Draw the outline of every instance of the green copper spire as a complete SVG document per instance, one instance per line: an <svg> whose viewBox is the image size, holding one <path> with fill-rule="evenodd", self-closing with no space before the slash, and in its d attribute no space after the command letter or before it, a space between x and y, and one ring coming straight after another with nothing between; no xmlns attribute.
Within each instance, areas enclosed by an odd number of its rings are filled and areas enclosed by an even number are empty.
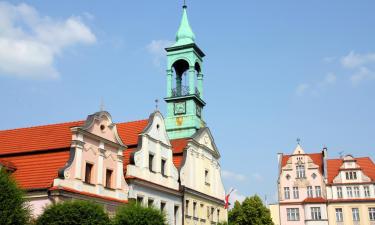
<svg viewBox="0 0 375 225"><path fill-rule="evenodd" d="M195 37L195 36L189 24L189 23L186 10L188 6L184 5L183 8L183 13L180 25L176 35L176 44L175 42L174 46L179 46L194 43Z"/></svg>

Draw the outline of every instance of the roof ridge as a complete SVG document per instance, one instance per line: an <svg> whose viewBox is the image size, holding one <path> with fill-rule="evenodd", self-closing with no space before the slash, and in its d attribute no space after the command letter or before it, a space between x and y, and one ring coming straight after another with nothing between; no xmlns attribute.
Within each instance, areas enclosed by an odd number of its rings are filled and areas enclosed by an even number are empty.
<svg viewBox="0 0 375 225"><path fill-rule="evenodd" d="M20 130L26 129L41 128L46 127L59 125L63 125L67 124L74 123L84 122L86 120L75 120L77 121L73 121L65 122L55 123L40 125L35 125L23 127L15 128L10 129L0 130L0 133L3 132L15 131Z"/></svg>
<svg viewBox="0 0 375 225"><path fill-rule="evenodd" d="M118 122L114 124L122 124L135 123L140 122L147 121L150 119L141 119L137 120L124 122Z"/></svg>

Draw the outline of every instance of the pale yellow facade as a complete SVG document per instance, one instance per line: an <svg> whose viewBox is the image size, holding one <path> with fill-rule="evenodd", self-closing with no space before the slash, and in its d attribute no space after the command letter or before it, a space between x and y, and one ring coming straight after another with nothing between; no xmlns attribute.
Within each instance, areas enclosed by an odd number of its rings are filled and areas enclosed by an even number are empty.
<svg viewBox="0 0 375 225"><path fill-rule="evenodd" d="M375 208L375 200L374 202L354 203L356 202L344 203L332 203L328 204L328 214L329 224L332 225L375 225L375 221L370 221L369 210L369 208ZM353 221L353 217L352 210L354 208L358 208L359 212L359 221ZM341 208L343 213L343 221L337 221L336 214L336 209L338 209Z"/></svg>
<svg viewBox="0 0 375 225"><path fill-rule="evenodd" d="M271 204L270 203L269 208L271 215L272 220L274 224L275 225L280 225L280 219L279 204Z"/></svg>
<svg viewBox="0 0 375 225"><path fill-rule="evenodd" d="M185 209L184 207L185 221L184 219L186 225L204 224L205 225L217 224L219 222L227 222L227 210L223 206L223 205L213 201L209 201L207 198L198 196L193 194L185 193L184 199L185 201Z"/></svg>

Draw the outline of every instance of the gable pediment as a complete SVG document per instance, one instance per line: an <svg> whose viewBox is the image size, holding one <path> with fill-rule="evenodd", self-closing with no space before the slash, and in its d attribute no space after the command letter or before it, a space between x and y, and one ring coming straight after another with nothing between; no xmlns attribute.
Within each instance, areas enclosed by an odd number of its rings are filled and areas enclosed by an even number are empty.
<svg viewBox="0 0 375 225"><path fill-rule="evenodd" d="M164 119L162 115L159 111L156 111L150 115L149 119L148 124L144 130L143 129L142 135L146 135L149 137L162 143L169 146L171 145L166 129Z"/></svg>
<svg viewBox="0 0 375 225"><path fill-rule="evenodd" d="M213 137L208 127L204 127L197 131L192 137L193 140L198 143L198 144L211 152L219 158L220 156L220 154L216 145Z"/></svg>

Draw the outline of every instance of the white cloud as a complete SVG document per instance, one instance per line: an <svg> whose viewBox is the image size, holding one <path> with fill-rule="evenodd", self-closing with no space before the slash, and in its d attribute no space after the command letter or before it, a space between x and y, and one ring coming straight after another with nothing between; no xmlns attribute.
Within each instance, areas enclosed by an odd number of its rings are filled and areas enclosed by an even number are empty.
<svg viewBox="0 0 375 225"><path fill-rule="evenodd" d="M222 170L222 174L224 179L231 179L237 181L244 181L248 178L246 176L242 174L236 173L226 170Z"/></svg>
<svg viewBox="0 0 375 225"><path fill-rule="evenodd" d="M252 176L254 180L259 182L264 180L262 175L258 173L253 173Z"/></svg>
<svg viewBox="0 0 375 225"><path fill-rule="evenodd" d="M60 75L54 66L55 59L57 55L61 55L65 48L79 44L91 44L96 42L96 38L90 29L82 21L80 17L72 16L64 20L56 20L46 16L42 16L31 6L23 3L15 5L5 2L0 2L0 29L1 33L0 40L0 75L14 76L24 78L56 78Z"/></svg>
<svg viewBox="0 0 375 225"><path fill-rule="evenodd" d="M361 82L365 80L375 79L375 74L374 72L369 70L368 68L364 67L360 67L357 72L355 72L352 76L351 74L350 81L351 81L353 85L357 85Z"/></svg>
<svg viewBox="0 0 375 225"><path fill-rule="evenodd" d="M341 58L341 64L346 68L357 68L367 64L375 63L375 53L362 54L358 54L353 51L352 50L349 54Z"/></svg>
<svg viewBox="0 0 375 225"><path fill-rule="evenodd" d="M317 96L326 86L333 85L335 84L337 80L337 76L333 73L328 73L322 80L315 83L310 83L312 84L307 83L303 83L298 85L296 89L296 94L299 96L301 96L307 93L309 93L314 96Z"/></svg>
<svg viewBox="0 0 375 225"><path fill-rule="evenodd" d="M147 51L152 55L153 59L153 64L158 67L162 66L161 65L161 60L165 58L166 53L165 49L166 47L170 47L174 42L169 40L152 40L146 47Z"/></svg>

